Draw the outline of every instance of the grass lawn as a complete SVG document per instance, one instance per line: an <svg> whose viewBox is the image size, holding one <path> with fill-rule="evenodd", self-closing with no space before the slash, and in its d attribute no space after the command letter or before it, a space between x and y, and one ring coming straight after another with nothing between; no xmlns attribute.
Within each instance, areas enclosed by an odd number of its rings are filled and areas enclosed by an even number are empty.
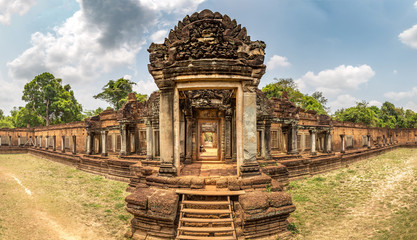
<svg viewBox="0 0 417 240"><path fill-rule="evenodd" d="M125 192L128 184L106 179L100 176L89 174L64 165L27 154L17 155L0 155L0 239L117 239L122 239L128 228L131 216L125 210L124 198L129 194Z"/></svg>
<svg viewBox="0 0 417 240"><path fill-rule="evenodd" d="M401 149L355 163L346 168L315 176L299 181L294 181L289 184L289 190L297 209L292 215L293 221L291 228L295 232L294 239L408 239L413 240L417 239L417 149Z"/></svg>

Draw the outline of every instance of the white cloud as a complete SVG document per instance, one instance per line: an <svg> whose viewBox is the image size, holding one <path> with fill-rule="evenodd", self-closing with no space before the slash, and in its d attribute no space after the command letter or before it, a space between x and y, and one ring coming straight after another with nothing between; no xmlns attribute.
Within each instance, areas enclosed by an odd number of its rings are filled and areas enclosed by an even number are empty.
<svg viewBox="0 0 417 240"><path fill-rule="evenodd" d="M147 94L148 96L153 92L157 90L158 90L158 88L153 79L151 79L144 81L142 80L138 81L136 85L133 86L133 90L137 92L138 93Z"/></svg>
<svg viewBox="0 0 417 240"><path fill-rule="evenodd" d="M348 94L345 94L337 96L336 100L332 101L329 102L329 106L332 112L333 111L343 108L347 108L355 106L357 102L360 102L360 100Z"/></svg>
<svg viewBox="0 0 417 240"><path fill-rule="evenodd" d="M409 109L415 112L417 112L417 105L414 101L410 101L405 105L405 109Z"/></svg>
<svg viewBox="0 0 417 240"><path fill-rule="evenodd" d="M331 97L341 93L347 90L357 90L361 84L367 83L375 74L371 67L365 64L358 67L341 65L333 69L324 70L316 74L312 72L308 72L303 76L295 81L300 89L305 92L306 91L313 89L313 91L319 91L323 92L325 96Z"/></svg>
<svg viewBox="0 0 417 240"><path fill-rule="evenodd" d="M25 14L36 4L36 0L0 0L0 23L4 25L9 25L11 21L11 17L13 14L17 14L21 16Z"/></svg>
<svg viewBox="0 0 417 240"><path fill-rule="evenodd" d="M414 4L414 6L417 10L417 0Z"/></svg>
<svg viewBox="0 0 417 240"><path fill-rule="evenodd" d="M402 99L409 98L416 96L417 96L417 87L413 87L410 91L396 92L393 91L385 93L384 96L386 97L397 101Z"/></svg>
<svg viewBox="0 0 417 240"><path fill-rule="evenodd" d="M375 106L380 108L382 105L382 103L376 100L372 100L369 102L369 106Z"/></svg>
<svg viewBox="0 0 417 240"><path fill-rule="evenodd" d="M196 10L198 6L198 5L205 1L206 0L139 0L140 4L152 10L159 11L163 11L168 13L172 13L181 14L181 15L189 13Z"/></svg>
<svg viewBox="0 0 417 240"><path fill-rule="evenodd" d="M397 74L399 72L397 70L393 70L393 74Z"/></svg>
<svg viewBox="0 0 417 240"><path fill-rule="evenodd" d="M168 35L168 30L160 30L154 33L150 36L150 40L155 43L163 43L165 39Z"/></svg>
<svg viewBox="0 0 417 240"><path fill-rule="evenodd" d="M402 43L412 48L413 48L417 49L417 24L412 27L406 30L399 34L399 38Z"/></svg>
<svg viewBox="0 0 417 240"><path fill-rule="evenodd" d="M196 9L201 0L154 1L142 0L115 1L111 0L93 1L80 0L81 9L59 26L55 27L52 32L44 33L37 32L32 34L31 41L32 46L15 59L7 64L9 69L9 76L13 79L28 80L45 71L51 72L57 77L63 78L70 83L83 82L92 82L102 75L113 71L117 68L134 67L136 56L146 42L145 33L155 24L163 11L176 13ZM157 32L160 36L163 32Z"/></svg>
<svg viewBox="0 0 417 240"><path fill-rule="evenodd" d="M291 65L288 61L289 60L285 57L277 55L273 55L266 64L269 70L270 69L274 69L280 67L287 67Z"/></svg>

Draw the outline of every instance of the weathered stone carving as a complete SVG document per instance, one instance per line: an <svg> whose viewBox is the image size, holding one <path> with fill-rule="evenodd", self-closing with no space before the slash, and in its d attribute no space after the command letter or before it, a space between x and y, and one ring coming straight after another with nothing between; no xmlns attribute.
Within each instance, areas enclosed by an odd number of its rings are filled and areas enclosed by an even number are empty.
<svg viewBox="0 0 417 240"><path fill-rule="evenodd" d="M209 10L204 10L199 13L195 13L190 16L187 16L174 27L170 32L168 37L163 44L158 44L152 43L148 50L150 54L150 63L148 66L150 72L153 76L159 88L169 88L173 86L173 79L178 76L183 76L199 74L223 74L228 75L233 74L248 77L249 89L254 90L251 86L258 86L260 77L265 73L264 57L266 44L261 41L251 41L247 33L246 29L226 15L222 15L218 12L214 13Z"/></svg>
<svg viewBox="0 0 417 240"><path fill-rule="evenodd" d="M182 93L186 96L185 103L185 108L190 110L191 107L198 108L217 108L221 110L225 110L231 107L231 101L233 90L221 90L209 89L207 90L195 90L185 91Z"/></svg>

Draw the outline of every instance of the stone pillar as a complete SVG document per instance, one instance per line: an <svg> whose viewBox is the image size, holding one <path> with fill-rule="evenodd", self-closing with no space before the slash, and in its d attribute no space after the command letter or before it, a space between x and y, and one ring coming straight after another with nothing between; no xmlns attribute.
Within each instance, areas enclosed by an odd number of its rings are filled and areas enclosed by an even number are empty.
<svg viewBox="0 0 417 240"><path fill-rule="evenodd" d="M367 135L367 146L369 150L371 147L371 135Z"/></svg>
<svg viewBox="0 0 417 240"><path fill-rule="evenodd" d="M316 150L316 136L317 130L315 129L311 130L310 131L310 137L311 151L311 155L317 155Z"/></svg>
<svg viewBox="0 0 417 240"><path fill-rule="evenodd" d="M183 114L180 110L180 160L181 162L185 162L185 140L186 142L185 130L186 126L185 125L185 119L184 112Z"/></svg>
<svg viewBox="0 0 417 240"><path fill-rule="evenodd" d="M392 141L392 135L390 135L390 144L391 146L393 142Z"/></svg>
<svg viewBox="0 0 417 240"><path fill-rule="evenodd" d="M298 132L298 128L296 123L291 123L290 128L288 132L288 144L287 142L288 148L288 154L298 154L297 137Z"/></svg>
<svg viewBox="0 0 417 240"><path fill-rule="evenodd" d="M180 112L179 97L179 91L175 87L174 92L173 113L174 127L173 131L174 141L174 147L173 151L174 155L174 161L173 163L174 167L177 171L175 175L179 176L180 174L180 157L181 153L180 138L181 137L180 130L181 125L180 124L180 116L181 116Z"/></svg>
<svg viewBox="0 0 417 240"><path fill-rule="evenodd" d="M104 130L101 131L102 145L102 151L101 156L108 156L107 147L107 137L108 131Z"/></svg>
<svg viewBox="0 0 417 240"><path fill-rule="evenodd" d="M152 156L153 151L152 146L153 148L152 139L152 127L150 119L146 119L146 142L147 140L146 159L148 160L152 160L153 158L153 154Z"/></svg>
<svg viewBox="0 0 417 240"><path fill-rule="evenodd" d="M2 144L2 137L0 135L0 147Z"/></svg>
<svg viewBox="0 0 417 240"><path fill-rule="evenodd" d="M264 156L266 160L270 160L272 158L271 155L271 120L267 119L266 121L265 119L265 131L264 138L265 154Z"/></svg>
<svg viewBox="0 0 417 240"><path fill-rule="evenodd" d="M399 143L398 138L398 134L396 134L396 143L398 144Z"/></svg>
<svg viewBox="0 0 417 240"><path fill-rule="evenodd" d="M345 135L343 134L340 135L341 139L341 153L345 153Z"/></svg>
<svg viewBox="0 0 417 240"><path fill-rule="evenodd" d="M173 114L174 102L174 93L172 88L168 88L166 89L161 89L160 94L159 125L160 133L159 137L160 143L160 157L161 165L158 174L168 176L176 175L177 171L174 164L174 118Z"/></svg>
<svg viewBox="0 0 417 240"><path fill-rule="evenodd" d="M35 136L34 139L34 147L37 148L37 138L39 137ZM1 145L1 136L0 138L0 147Z"/></svg>
<svg viewBox="0 0 417 240"><path fill-rule="evenodd" d="M91 155L92 153L92 135L91 131L87 130L86 148L86 151L87 155Z"/></svg>
<svg viewBox="0 0 417 240"><path fill-rule="evenodd" d="M45 149L48 150L49 148L49 136L47 135L45 139Z"/></svg>
<svg viewBox="0 0 417 240"><path fill-rule="evenodd" d="M227 163L231 163L232 161L232 153L231 138L231 134L232 134L231 130L231 126L232 116L225 116L225 162Z"/></svg>
<svg viewBox="0 0 417 240"><path fill-rule="evenodd" d="M193 151L192 140L192 135L194 123L194 119L190 116L186 116L186 142L185 146L186 150L185 163L189 163L188 164L192 162L192 155Z"/></svg>
<svg viewBox="0 0 417 240"><path fill-rule="evenodd" d="M12 138L13 137L9 136L9 144L7 145L11 146L12 144Z"/></svg>
<svg viewBox="0 0 417 240"><path fill-rule="evenodd" d="M53 139L53 151L56 151L56 137L54 134Z"/></svg>
<svg viewBox="0 0 417 240"><path fill-rule="evenodd" d="M76 154L76 144L77 146L76 141L76 137L74 134L72 137L72 154Z"/></svg>
<svg viewBox="0 0 417 240"><path fill-rule="evenodd" d="M244 86L248 89L238 89L237 96L237 111L236 115L237 143L237 163L239 171L239 175L243 177L258 175L260 174L260 168L256 158L257 152L257 120L256 116L257 112L256 101L256 95L255 88L251 86Z"/></svg>
<svg viewBox="0 0 417 240"><path fill-rule="evenodd" d="M38 144L39 148L42 148L42 136L39 136L39 143Z"/></svg>
<svg viewBox="0 0 417 240"><path fill-rule="evenodd" d="M61 150L64 154L65 152L65 136L62 136L62 143Z"/></svg>
<svg viewBox="0 0 417 240"><path fill-rule="evenodd" d="M122 123L121 123L120 127L121 139L121 146L120 155L124 156L128 155L127 146L128 143L127 142L128 135L127 132L127 128L126 124Z"/></svg>
<svg viewBox="0 0 417 240"><path fill-rule="evenodd" d="M18 145L20 148L21 144L21 138L19 134L18 139Z"/></svg>
<svg viewBox="0 0 417 240"><path fill-rule="evenodd" d="M331 130L327 130L329 131L326 131L326 147L325 151L328 153L332 152L332 139Z"/></svg>

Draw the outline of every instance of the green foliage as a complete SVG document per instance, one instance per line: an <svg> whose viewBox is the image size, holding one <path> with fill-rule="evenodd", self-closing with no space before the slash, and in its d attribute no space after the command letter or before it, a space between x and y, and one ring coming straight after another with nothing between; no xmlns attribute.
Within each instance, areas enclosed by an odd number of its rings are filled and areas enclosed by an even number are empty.
<svg viewBox="0 0 417 240"><path fill-rule="evenodd" d="M25 85L22 98L27 104L25 106L32 115L32 113L42 118L47 126L51 124L64 123L81 120L82 118L82 106L78 103L69 84L62 86L62 80L56 78L51 74L46 72L37 76L30 82Z"/></svg>
<svg viewBox="0 0 417 240"><path fill-rule="evenodd" d="M138 102L145 102L147 100L148 96L146 94L142 94L134 92L132 92L136 94L135 95L137 99ZM126 103L127 103L128 99L128 96L127 96L119 101L121 107L122 106Z"/></svg>
<svg viewBox="0 0 417 240"><path fill-rule="evenodd" d="M100 113L104 111L105 110L100 107L99 107L95 110L88 110L84 111L84 119L87 118L88 118L99 115Z"/></svg>
<svg viewBox="0 0 417 240"><path fill-rule="evenodd" d="M105 101L112 105L114 109L118 110L119 108L123 106L124 103L126 103L127 99L129 93L132 92L132 86L137 84L127 79L121 78L116 81L112 80L111 80L102 88L102 92L94 96L92 96L96 99L100 99Z"/></svg>
<svg viewBox="0 0 417 240"><path fill-rule="evenodd" d="M401 128L413 128L417 127L417 114L411 110L407 109L405 112L403 108L396 108L395 105L389 102L384 102L381 108L374 106L368 106L368 103L364 102L360 102L354 107L349 108L345 109L341 109L335 112L334 117L337 120L342 121L346 121L358 123L362 123L368 126L373 127Z"/></svg>
<svg viewBox="0 0 417 240"><path fill-rule="evenodd" d="M293 79L289 78L290 79L280 79L274 78L276 82L266 85L262 90L268 98L276 97L281 98L283 92L287 92L289 100L298 106L304 109L309 110L314 110L319 114L323 114L327 115L327 109L324 105L327 103L327 99L323 95L321 92L315 92L310 96L306 94L301 93L298 89L296 84Z"/></svg>
<svg viewBox="0 0 417 240"><path fill-rule="evenodd" d="M14 121L14 126L19 128L20 127L27 127L28 125L32 127L42 125L44 122L44 120L29 109L25 107L19 107L19 110L15 113L13 117Z"/></svg>

